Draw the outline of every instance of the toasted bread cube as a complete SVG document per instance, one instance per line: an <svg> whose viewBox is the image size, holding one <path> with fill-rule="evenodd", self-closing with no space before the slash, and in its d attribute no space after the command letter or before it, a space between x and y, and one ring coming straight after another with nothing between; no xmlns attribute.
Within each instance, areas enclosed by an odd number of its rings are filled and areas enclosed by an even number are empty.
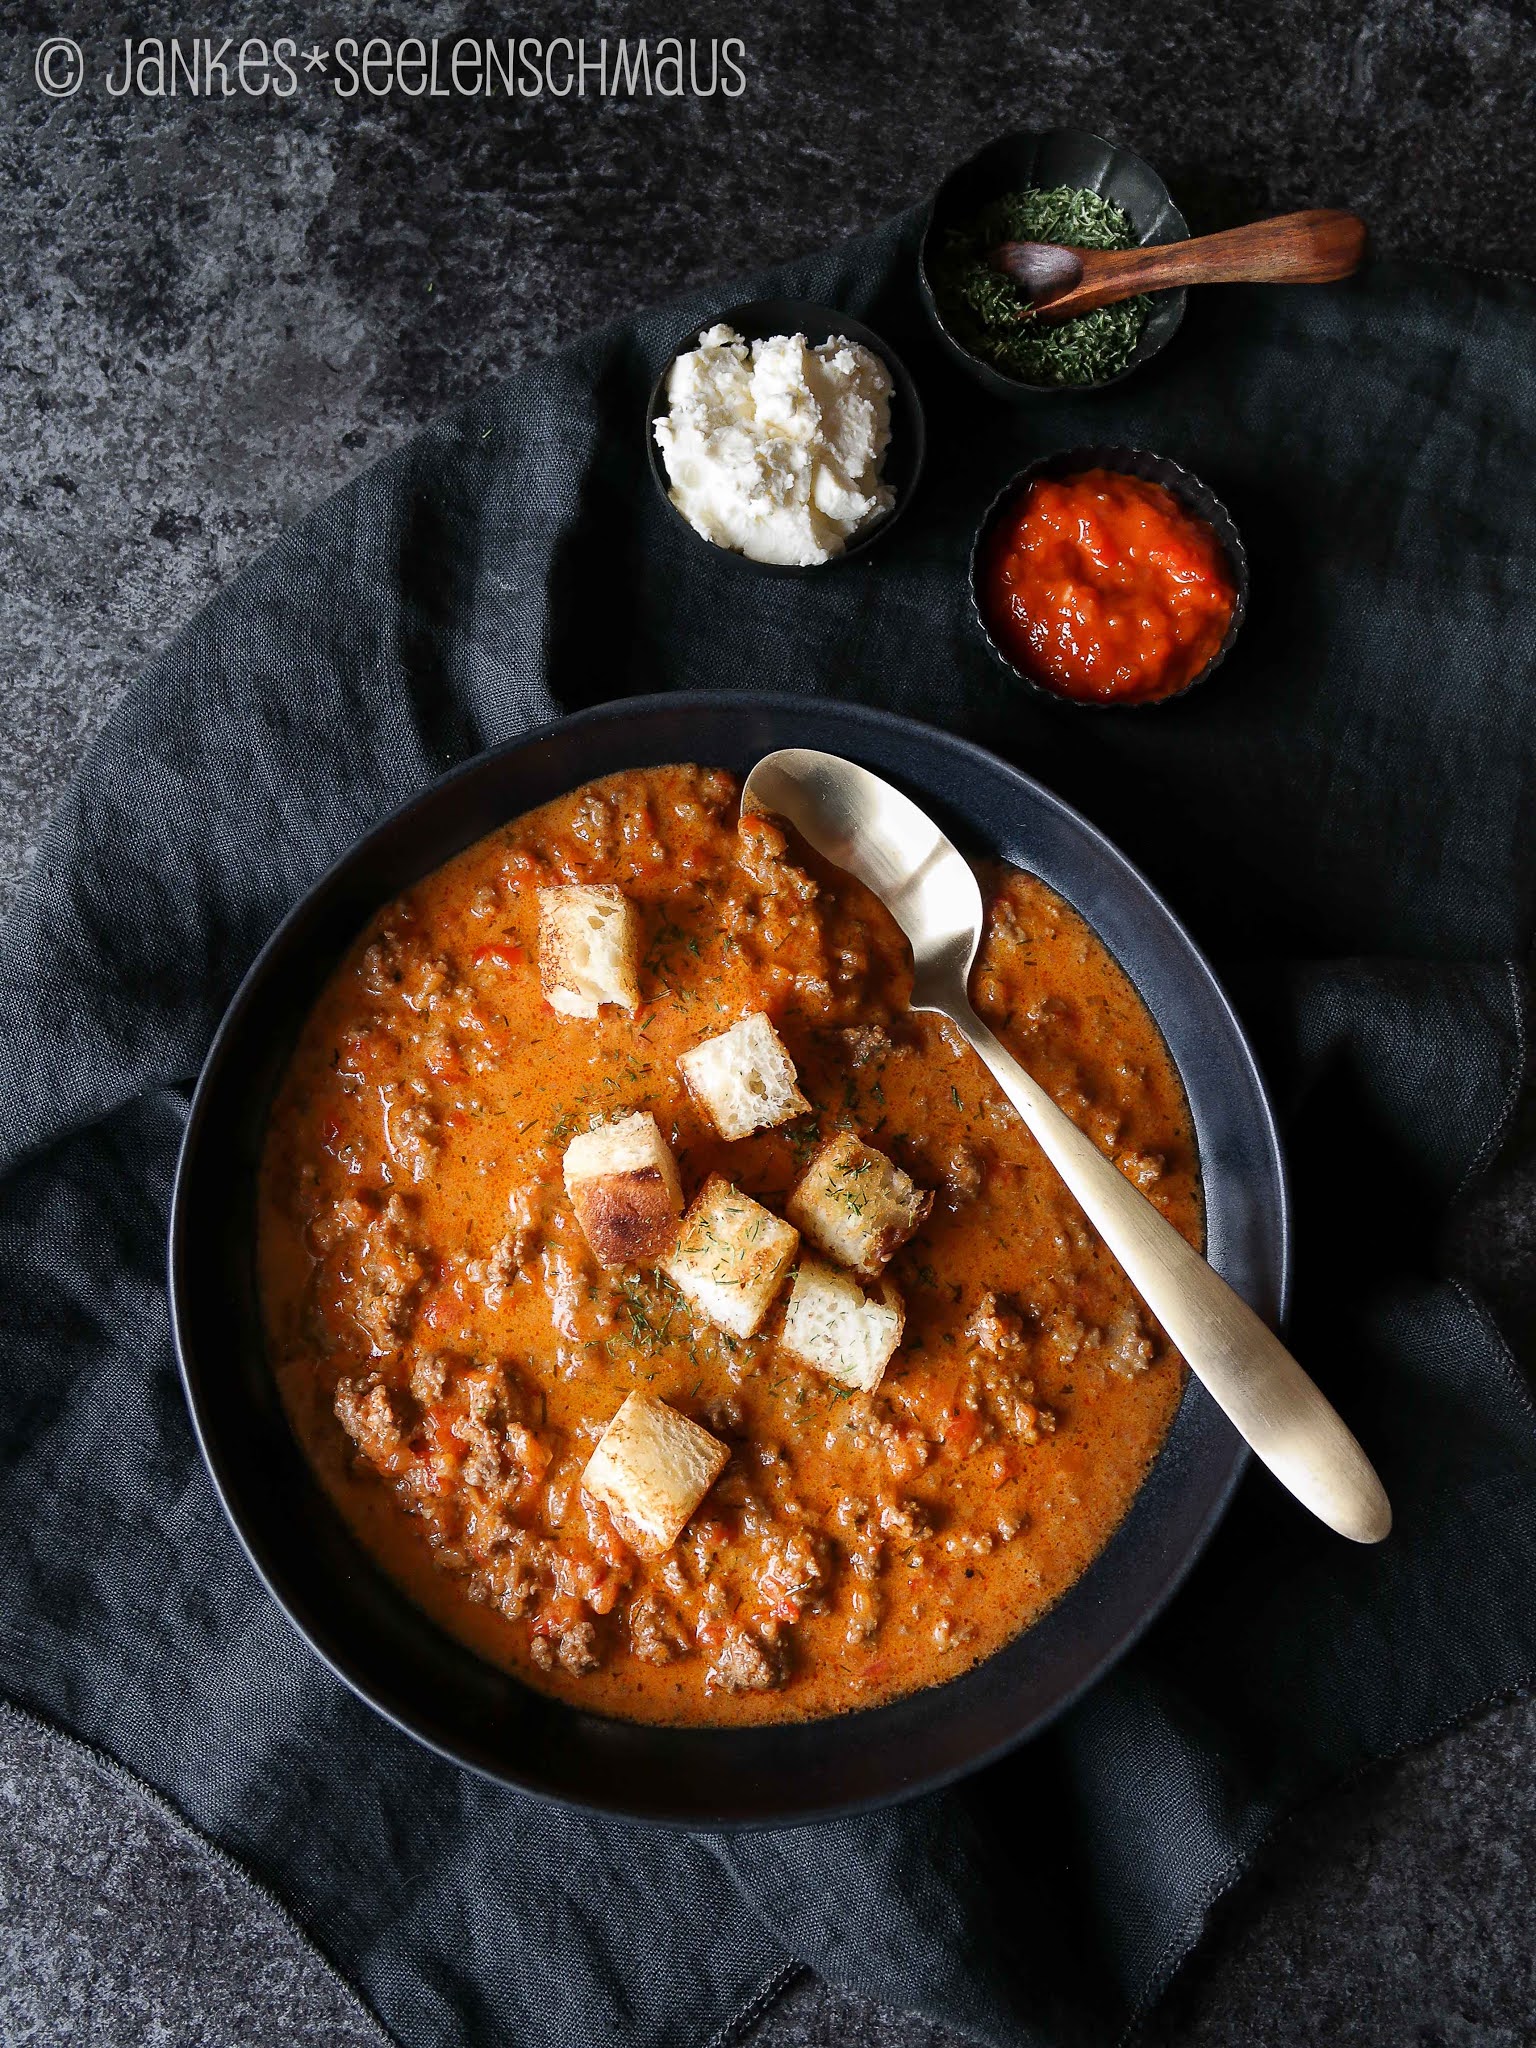
<svg viewBox="0 0 1536 2048"><path fill-rule="evenodd" d="M780 1340L783 1349L799 1362L855 1391L873 1392L901 1340L905 1314L899 1295L889 1282L884 1283L881 1300L868 1299L855 1279L813 1255L807 1255L797 1269Z"/></svg>
<svg viewBox="0 0 1536 2048"><path fill-rule="evenodd" d="M586 1239L602 1265L611 1266L656 1262L673 1247L684 1205L676 1162L652 1114L641 1111L578 1136L565 1150L563 1166L566 1189Z"/></svg>
<svg viewBox="0 0 1536 2048"><path fill-rule="evenodd" d="M883 1153L846 1131L823 1143L786 1204L787 1213L806 1238L821 1251L867 1280L877 1279L893 1253L922 1226L933 1204L932 1193L922 1190Z"/></svg>
<svg viewBox="0 0 1536 2048"><path fill-rule="evenodd" d="M588 1019L597 1017L600 1006L611 1004L632 1012L638 1005L638 923L633 907L617 886L571 884L538 889L540 974L546 1000L559 1014Z"/></svg>
<svg viewBox="0 0 1536 2048"><path fill-rule="evenodd" d="M655 1397L635 1392L626 1398L597 1444L583 1472L581 1486L587 1495L606 1506L623 1540L644 1557L657 1557L672 1546L728 1460L728 1448L697 1424Z"/></svg>
<svg viewBox="0 0 1536 2048"><path fill-rule="evenodd" d="M703 1041L677 1060L690 1093L707 1113L722 1139L737 1140L760 1128L774 1127L808 1111L811 1106L798 1088L795 1066L767 1015L751 1013L723 1033Z"/></svg>
<svg viewBox="0 0 1536 2048"><path fill-rule="evenodd" d="M737 1338L748 1338L756 1332L779 1290L798 1245L798 1233L789 1225L716 1173L705 1184L684 1216L675 1248L661 1267L683 1294L708 1320Z"/></svg>

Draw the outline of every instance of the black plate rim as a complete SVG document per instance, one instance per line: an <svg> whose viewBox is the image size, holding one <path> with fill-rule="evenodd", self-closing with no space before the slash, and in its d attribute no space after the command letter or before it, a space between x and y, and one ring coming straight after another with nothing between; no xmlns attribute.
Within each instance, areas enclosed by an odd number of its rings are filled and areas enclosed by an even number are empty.
<svg viewBox="0 0 1536 2048"><path fill-rule="evenodd" d="M877 707L786 693L719 691L666 693L599 704L551 721L471 758L421 790L368 830L290 908L247 969L216 1031L194 1092L176 1168L166 1255L171 1331L181 1383L201 1455L226 1518L264 1588L313 1653L355 1695L408 1737L463 1769L551 1805L690 1831L749 1831L829 1821L875 1810L962 1780L1019 1747L1070 1708L1139 1640L1186 1580L1224 1514L1249 1463L1249 1451L1191 1375L1178 1415L1192 1402L1209 1410L1228 1441L1226 1472L1153 1600L1105 1646L1078 1682L1058 1693L1048 1709L950 1767L921 1772L859 1797L701 1811L669 1801L618 1801L564 1791L436 1735L333 1653L304 1588L293 1588L276 1570L234 1504L224 1448L208 1428L185 1302L193 1182L200 1136L249 1010L273 966L328 893L368 862L414 812L521 752L584 727L601 727L663 712L760 713L803 721L817 711L930 748L935 742L1020 785L1030 801L1042 804L1127 876L1158 912L1198 973L1244 1072L1259 1119L1256 1133L1270 1178L1274 1315L1282 1328L1290 1305L1293 1241L1290 1194L1276 1120L1252 1047L1216 977L1183 926L1149 882L1097 827L1043 785L977 743ZM939 1700L971 1672L885 1705L820 1721L772 1726L806 1731L873 1725L916 1702ZM655 1731L706 1749L730 1746L758 1730L701 1729ZM646 1724L619 1723L552 1703L577 1721L632 1732ZM1095 1571L1125 1533L1124 1523L1089 1572ZM983 1671L1009 1653L1007 1646L970 1671ZM1049 1613L1059 1613L1075 1587Z"/></svg>

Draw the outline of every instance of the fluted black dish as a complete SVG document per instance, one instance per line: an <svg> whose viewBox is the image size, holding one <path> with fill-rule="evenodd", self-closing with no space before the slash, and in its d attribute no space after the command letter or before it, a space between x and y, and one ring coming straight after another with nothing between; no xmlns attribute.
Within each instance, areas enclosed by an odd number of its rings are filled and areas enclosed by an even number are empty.
<svg viewBox="0 0 1536 2048"><path fill-rule="evenodd" d="M932 282L931 265L949 231L967 226L985 206L1010 191L1065 186L1093 191L1124 208L1140 245L1161 245L1190 238L1188 226L1159 173L1138 154L1088 131L1061 129L1041 132L1015 131L993 141L947 176L934 196L919 251L919 285L927 311L950 357L992 395L1020 404L1047 395L1067 395L1110 388L1150 360L1168 344L1183 319L1187 295L1182 288L1154 294L1151 310L1125 369L1089 383L1066 385L1030 382L1003 371L967 348L948 324Z"/></svg>
<svg viewBox="0 0 1536 2048"><path fill-rule="evenodd" d="M1055 705L1094 711L1146 711L1179 701L1214 675L1232 648L1245 618L1249 591L1249 565L1238 530L1224 504L1202 480L1172 460L1148 450L1093 446L1058 451L1039 458L1014 475L992 501L977 531L970 555L969 582L973 613L993 656L1014 680ZM1060 479L1094 469L1105 469L1164 486L1186 510L1206 523L1217 534L1237 593L1225 635L1208 664L1180 689L1161 697L1137 700L1104 700L1071 697L1036 680L1004 651L991 627L982 590L982 578L993 534L998 524L1038 479Z"/></svg>
<svg viewBox="0 0 1536 2048"><path fill-rule="evenodd" d="M921 476L927 450L923 407L914 381L900 357L880 335L859 320L833 307L790 299L770 299L726 308L678 339L659 368L646 408L645 431L650 472L673 520L697 544L758 573L781 576L821 575L860 558L887 536L905 512ZM653 431L654 422L669 413L666 384L675 357L696 347L701 333L718 324L730 326L748 342L802 332L813 347L837 335L865 347L883 361L892 379L891 436L881 476L896 492L894 505L853 537L840 555L820 564L765 564L700 536L672 501L666 468Z"/></svg>

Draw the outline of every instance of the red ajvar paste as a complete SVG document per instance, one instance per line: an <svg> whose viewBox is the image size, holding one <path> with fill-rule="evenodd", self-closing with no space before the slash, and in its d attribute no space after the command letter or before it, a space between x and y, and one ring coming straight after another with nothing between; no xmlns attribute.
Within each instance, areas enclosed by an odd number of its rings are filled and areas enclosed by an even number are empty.
<svg viewBox="0 0 1536 2048"><path fill-rule="evenodd" d="M1200 673L1221 646L1237 596L1224 551L1212 528L1185 510L1164 486L1098 468L1065 479L1038 479L995 531L984 567L983 605L991 631L1007 657L1039 685L1071 700L1128 703L1153 701L1178 693Z"/></svg>

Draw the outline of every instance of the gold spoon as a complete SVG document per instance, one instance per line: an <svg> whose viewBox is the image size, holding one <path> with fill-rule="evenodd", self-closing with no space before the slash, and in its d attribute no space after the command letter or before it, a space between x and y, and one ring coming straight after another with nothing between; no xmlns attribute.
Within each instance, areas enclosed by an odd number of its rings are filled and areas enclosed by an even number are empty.
<svg viewBox="0 0 1536 2048"><path fill-rule="evenodd" d="M743 788L742 809L782 815L823 857L856 876L887 906L911 945L915 972L911 1007L946 1016L983 1061L1171 1341L1257 1455L1300 1501L1334 1530L1358 1542L1379 1542L1390 1532L1392 1511L1379 1479L1350 1430L1278 1338L1011 1056L970 1006L966 987L984 925L980 889L968 863L925 813L885 781L848 760L814 750L788 749L769 754L754 767Z"/></svg>

